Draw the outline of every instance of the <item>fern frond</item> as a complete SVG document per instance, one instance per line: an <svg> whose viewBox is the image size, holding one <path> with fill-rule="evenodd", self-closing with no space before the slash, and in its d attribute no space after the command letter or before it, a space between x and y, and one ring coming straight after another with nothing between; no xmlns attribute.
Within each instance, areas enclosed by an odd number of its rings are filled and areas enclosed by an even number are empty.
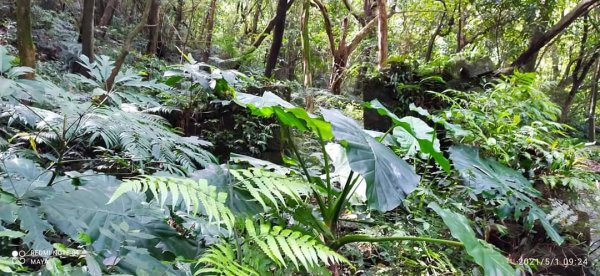
<svg viewBox="0 0 600 276"><path fill-rule="evenodd" d="M343 256L337 253L311 236L295 231L277 226L272 227L269 223L261 224L258 233L252 220L246 219L245 224L247 233L256 245L272 260L277 264L281 266L287 267L286 260L291 261L298 270L299 264L308 269L316 267L321 263L328 265L336 264L342 262L349 263Z"/></svg>
<svg viewBox="0 0 600 276"><path fill-rule="evenodd" d="M236 255L230 244L226 243L221 243L211 246L207 251L198 261L199 264L203 264L208 266L197 271L194 275L205 274L216 274L230 276L255 275L260 275L256 271L251 268L240 264L236 262Z"/></svg>
<svg viewBox="0 0 600 276"><path fill-rule="evenodd" d="M210 222L214 222L218 224L223 224L230 231L233 229L235 217L231 211L226 205L227 194L218 192L216 187L209 185L205 179L196 180L170 177L145 176L137 179L124 181L115 191L108 203L109 204L127 192L143 193L149 190L154 196L155 200L157 200L161 207L165 204L169 195L171 196L173 209L178 204L180 197L187 207L187 211L197 215L201 206L204 211Z"/></svg>
<svg viewBox="0 0 600 276"><path fill-rule="evenodd" d="M301 178L279 174L259 169L248 169L244 170L231 170L230 172L236 180L236 185L240 188L248 191L252 197L266 209L269 203L273 205L278 210L280 204L286 207L286 199L297 202L301 200L301 195L307 192L306 185Z"/></svg>

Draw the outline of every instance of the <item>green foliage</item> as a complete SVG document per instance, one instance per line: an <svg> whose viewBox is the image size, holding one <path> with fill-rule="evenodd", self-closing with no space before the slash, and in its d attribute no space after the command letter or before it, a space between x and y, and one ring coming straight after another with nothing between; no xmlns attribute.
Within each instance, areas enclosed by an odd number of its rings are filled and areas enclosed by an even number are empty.
<svg viewBox="0 0 600 276"><path fill-rule="evenodd" d="M452 160L457 170L459 171L464 184L473 188L473 192L477 195L481 195L487 200L496 202L496 210L502 219L510 217L511 213L515 219L519 219L526 211L528 214L525 218L526 224L530 229L536 220L539 220L546 231L547 235L555 242L560 245L564 240L549 222L544 213L533 200L541 195L540 193L532 187L531 183L519 173L491 159L481 159L477 150L464 146L454 146L450 151Z"/></svg>
<svg viewBox="0 0 600 276"><path fill-rule="evenodd" d="M342 143L346 149L350 167L364 178L367 186L367 192L368 204L375 209L382 211L389 211L399 206L407 195L411 193L419 182L419 177L409 165L395 154L390 149L367 134L351 119L347 118L338 111L321 109L325 119L331 123L332 127L332 131L336 139Z"/></svg>
<svg viewBox="0 0 600 276"><path fill-rule="evenodd" d="M373 100L365 105L369 108L376 109L379 114L390 118L396 127L393 131L394 135L402 146L409 145L408 152L418 145L419 150L424 154L431 155L441 168L446 172L450 172L450 163L444 156L439 147L439 141L435 136L435 131L424 122L418 118L407 116L409 117L400 118L390 111L377 100ZM405 139L407 133L410 137L408 141Z"/></svg>
<svg viewBox="0 0 600 276"><path fill-rule="evenodd" d="M500 162L525 173L532 178L549 172L566 171L573 169L576 162L578 143L565 137L570 127L555 122L559 113L558 107L548 99L546 95L537 88L534 74L516 72L513 76L492 85L482 93L466 93L455 91L457 98L451 100L453 104L451 108L444 113L445 120L462 126L463 132L459 135L453 134L455 140L480 147L486 155L497 156Z"/></svg>
<svg viewBox="0 0 600 276"><path fill-rule="evenodd" d="M272 226L269 224L261 224L258 232L250 219L245 221L246 230L251 240L259 246L264 253L276 263L282 266L286 266L286 260L291 261L298 269L300 264L308 269L315 267L322 263L327 265L331 265L347 261L344 257L322 244L312 237L308 235L304 235L300 232L294 231L277 226Z"/></svg>
<svg viewBox="0 0 600 276"><path fill-rule="evenodd" d="M428 206L435 211L439 215L440 215L446 224L450 229L452 236L463 242L466 252L472 257L474 261L484 269L484 275L488 276L503 275L517 275L518 273L511 266L506 258L491 245L481 240L477 239L473 230L469 225L469 221L463 216L455 213L447 209L441 208L437 203L432 203Z"/></svg>
<svg viewBox="0 0 600 276"><path fill-rule="evenodd" d="M170 195L172 201L172 208L178 207L180 197L182 198L184 207L186 205L187 212L198 213L201 206L210 221L214 220L216 224L223 224L227 229L231 231L233 227L234 217L232 213L226 205L227 194L218 192L215 186L209 186L206 180L202 180L196 181L188 179L179 178L153 177L148 176L135 180L129 180L122 183L112 196L108 203L109 204L128 192L143 193L149 190L162 208Z"/></svg>
<svg viewBox="0 0 600 276"><path fill-rule="evenodd" d="M211 266L202 268L196 271L195 275L202 274L212 274L212 273L229 276L250 275L258 275L260 274L251 268L237 263L236 260L236 254L229 243L220 243L212 246L197 262L200 264Z"/></svg>
<svg viewBox="0 0 600 276"><path fill-rule="evenodd" d="M301 196L306 193L306 183L300 178L271 172L259 169L250 169L248 170L231 170L229 171L236 180L234 186L248 191L257 202L266 210L268 210L267 205L272 205L278 211L280 203L285 206L288 202L297 203L301 201Z"/></svg>

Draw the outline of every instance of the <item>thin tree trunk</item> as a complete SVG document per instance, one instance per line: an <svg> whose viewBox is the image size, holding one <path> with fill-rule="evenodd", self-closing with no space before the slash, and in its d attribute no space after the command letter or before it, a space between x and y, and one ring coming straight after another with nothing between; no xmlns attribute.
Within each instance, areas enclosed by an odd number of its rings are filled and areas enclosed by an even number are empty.
<svg viewBox="0 0 600 276"><path fill-rule="evenodd" d="M212 35L214 26L214 22L216 9L216 0L211 0L209 10L209 12L207 16L206 27L205 29L206 35L204 43L204 47L202 55L202 60L203 62L207 62L210 56L211 49L212 45Z"/></svg>
<svg viewBox="0 0 600 276"><path fill-rule="evenodd" d="M18 0L16 4L17 37L18 43L20 63L21 66L26 66L35 69L35 47L32 36L31 17L31 0ZM34 73L28 73L22 76L23 78L30 79L34 79Z"/></svg>
<svg viewBox="0 0 600 276"><path fill-rule="evenodd" d="M337 95L341 95L341 87L348 60L349 56L345 51L339 51L334 55L331 73L329 84L329 87L333 94Z"/></svg>
<svg viewBox="0 0 600 276"><path fill-rule="evenodd" d="M260 16L262 12L262 4L263 0L257 0L256 5L254 12L251 30L251 33L257 33L258 27L258 22L260 18Z"/></svg>
<svg viewBox="0 0 600 276"><path fill-rule="evenodd" d="M592 85L589 114L588 115L588 138L591 143L596 141L595 121L596 107L598 95L598 91L600 84L600 59L596 63L596 67L594 72L594 76L592 79Z"/></svg>
<svg viewBox="0 0 600 276"><path fill-rule="evenodd" d="M84 0L83 12L81 32L82 42L82 54L86 55L92 62L94 59L94 11L95 9L94 0Z"/></svg>
<svg viewBox="0 0 600 276"><path fill-rule="evenodd" d="M244 52L244 56L250 54L256 50L262 43L264 40L273 30L275 26L275 23L277 19L276 15L275 17L271 19L265 28L252 44L252 47L248 50ZM287 2L287 6L286 11L290 9L295 0L290 0Z"/></svg>
<svg viewBox="0 0 600 276"><path fill-rule="evenodd" d="M153 0L152 3L149 16L147 20L149 29L149 35L148 39L149 39L147 46L146 53L150 55L156 55L158 46L158 42L160 27L160 12L161 0Z"/></svg>
<svg viewBox="0 0 600 276"><path fill-rule="evenodd" d="M579 55L575 63L575 67L573 70L571 78L573 80L571 89L562 107L560 122L566 122L570 111L570 108L581 85L584 81L591 67L595 61L598 57L598 46L591 49L592 54L593 53L589 59L585 60L587 54L586 50L586 46L589 33L589 24L587 14L584 19L583 32L580 43Z"/></svg>
<svg viewBox="0 0 600 276"><path fill-rule="evenodd" d="M310 0L304 0L302 8L301 21L301 30L302 34L301 38L302 50L303 70L304 78L304 86L308 87L312 86L312 79L311 58L311 54L309 32L308 26L309 22L310 8Z"/></svg>
<svg viewBox="0 0 600 276"><path fill-rule="evenodd" d="M428 43L428 46L425 55L425 62L429 62L431 59L433 54L433 50L435 45L435 41L436 39L440 34L442 30L442 28L446 19L447 13L447 8L445 3L444 0L440 0L444 7L444 11L437 26L430 39Z"/></svg>
<svg viewBox="0 0 600 276"><path fill-rule="evenodd" d="M378 68L381 69L383 68L386 62L388 54L388 32L387 17L386 4L386 0L377 0L378 14Z"/></svg>
<svg viewBox="0 0 600 276"><path fill-rule="evenodd" d="M466 13L464 10L463 4L463 0L458 0L458 13L459 19L458 17L457 34L457 47L456 52L460 53L466 45L466 38L464 33L464 29L466 22Z"/></svg>
<svg viewBox="0 0 600 276"><path fill-rule="evenodd" d="M584 81L586 76L592 64L598 60L599 54L597 51L586 63L574 69L573 78L573 82L569 93L565 101L562 106L561 111L561 116L559 120L560 122L565 123L568 119L570 113L571 105L572 105L576 95ZM598 49L595 50L598 51Z"/></svg>
<svg viewBox="0 0 600 276"><path fill-rule="evenodd" d="M103 12L103 14L99 22L99 26L106 26L110 25L111 22L115 11L118 5L118 0L109 0Z"/></svg>
<svg viewBox="0 0 600 276"><path fill-rule="evenodd" d="M82 54L86 56L91 63L94 59L94 20L95 0L84 0L83 5L81 25L80 34L80 39L82 47ZM85 76L89 77L89 72L82 66L78 63L75 62L74 71Z"/></svg>
<svg viewBox="0 0 600 276"><path fill-rule="evenodd" d="M110 75L106 81L105 86L105 90L109 92L112 90L116 77L125 61L126 58L130 51L131 45L134 39L137 35L144 27L147 19L150 13L150 9L154 0L146 0L145 8L140 21L132 30L128 35L125 40L120 53L118 57L112 70Z"/></svg>
<svg viewBox="0 0 600 276"><path fill-rule="evenodd" d="M283 39L284 32L285 28L287 5L287 0L278 0L275 23L273 34L273 39L266 65L265 74L266 77L271 77L274 69L275 69L277 62Z"/></svg>

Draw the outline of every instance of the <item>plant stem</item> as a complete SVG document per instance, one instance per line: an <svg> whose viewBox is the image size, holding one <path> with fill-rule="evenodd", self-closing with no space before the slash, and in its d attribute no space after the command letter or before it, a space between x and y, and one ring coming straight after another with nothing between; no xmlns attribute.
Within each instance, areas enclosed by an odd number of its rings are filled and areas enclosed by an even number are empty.
<svg viewBox="0 0 600 276"><path fill-rule="evenodd" d="M403 236L380 237L376 237L365 235L348 235L339 239L330 245L332 249L336 250L347 244L357 242L368 242L373 243L377 242L394 241L420 241L433 243L437 243L460 247L465 245L461 242L450 240L431 238L427 237Z"/></svg>
<svg viewBox="0 0 600 276"><path fill-rule="evenodd" d="M298 150L293 141L293 139L291 135L291 132L289 127L283 127L285 130L286 136L292 150L294 154L298 160L308 182L314 184L306 166L306 165L300 155ZM325 204L321 196L317 191L315 187L311 187L313 188L313 195L314 195L316 199L322 214L322 215L326 215L327 211Z"/></svg>
<svg viewBox="0 0 600 276"><path fill-rule="evenodd" d="M393 126L391 127L385 132L383 136L378 139L378 142L381 142L379 143L383 142L386 137L395 127L396 126Z"/></svg>
<svg viewBox="0 0 600 276"><path fill-rule="evenodd" d="M346 203L346 199L350 193L358 178L357 176L353 181L354 173L355 172L351 171L348 177L345 185L340 195L337 199L334 209L330 211L331 216L328 221L329 221L329 225L332 233L335 233L339 219L341 213Z"/></svg>
<svg viewBox="0 0 600 276"><path fill-rule="evenodd" d="M329 158L325 148L325 144L321 134L320 131L318 132L320 147L321 145L321 150L323 154L325 168L326 178L327 200L328 208L330 211L333 205L333 194L330 175L330 167L328 158Z"/></svg>

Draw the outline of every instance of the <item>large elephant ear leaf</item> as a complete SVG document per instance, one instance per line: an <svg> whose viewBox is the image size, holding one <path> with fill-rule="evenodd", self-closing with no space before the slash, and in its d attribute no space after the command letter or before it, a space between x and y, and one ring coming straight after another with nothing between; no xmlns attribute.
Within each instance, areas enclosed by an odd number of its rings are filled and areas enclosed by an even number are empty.
<svg viewBox="0 0 600 276"><path fill-rule="evenodd" d="M475 148L463 145L458 145L450 148L450 157L455 167L459 172L465 184L475 189L476 194L481 192L506 194L512 190L516 190L530 197L538 197L540 192L533 188L530 182L522 175L518 172L501 164L493 159L485 159L480 157L477 149Z"/></svg>
<svg viewBox="0 0 600 276"><path fill-rule="evenodd" d="M466 217L446 209L441 208L438 204L431 202L428 207L434 210L443 220L450 230L452 236L462 242L468 255L470 255L475 263L482 267L486 276L495 276L518 275L517 271L509 264L508 259L504 256L491 245L484 241L477 238Z"/></svg>
<svg viewBox="0 0 600 276"><path fill-rule="evenodd" d="M417 143L420 151L431 156L442 169L449 173L451 169L450 163L444 156L439 147L439 142L435 135L435 130L429 126L425 122L418 118L409 116L402 118L400 118L384 106L378 100L374 100L366 104L367 108L375 109L380 115L389 117L397 128L402 129L404 133L409 134Z"/></svg>
<svg viewBox="0 0 600 276"><path fill-rule="evenodd" d="M490 158L485 159L480 157L477 149L463 145L458 145L450 148L450 157L454 165L459 172L465 185L472 187L476 193L494 197L501 196L513 198L511 206L500 206L499 209L507 208L513 210L515 219L519 218L522 212L527 211L528 215L525 217L527 224L530 228L534 221L539 220L549 237L558 244L562 244L564 240L548 220L543 212L532 199L540 196L540 192L534 188L530 182L522 175L518 172Z"/></svg>
<svg viewBox="0 0 600 276"><path fill-rule="evenodd" d="M327 141L332 139L331 126L320 118L314 115L309 113L301 107L297 107L274 94L267 91L262 96L258 96L239 92L236 95L235 101L236 103L249 109L255 115L266 117L270 117L274 115L282 125L288 126L296 129L302 131L310 130L323 140Z"/></svg>
<svg viewBox="0 0 600 276"><path fill-rule="evenodd" d="M365 180L367 187L367 199L370 207L381 211L388 211L397 207L403 202L404 198L414 190L419 182L419 177L407 163L396 155L393 151L363 131L363 129L353 120L345 116L337 110L320 109L324 118L331 123L333 135L345 147L350 166L352 170L362 175Z"/></svg>

